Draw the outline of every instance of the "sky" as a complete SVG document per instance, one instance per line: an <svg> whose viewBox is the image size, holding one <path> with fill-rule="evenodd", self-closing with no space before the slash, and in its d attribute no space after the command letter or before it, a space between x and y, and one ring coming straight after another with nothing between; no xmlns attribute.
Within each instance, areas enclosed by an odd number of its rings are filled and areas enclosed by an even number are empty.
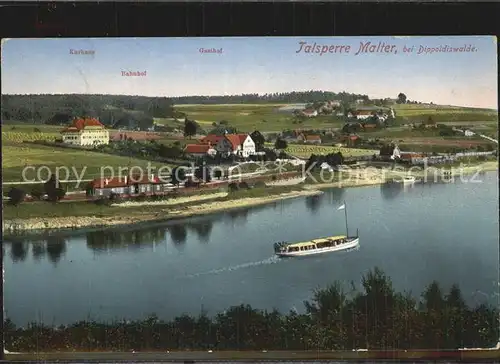
<svg viewBox="0 0 500 364"><path fill-rule="evenodd" d="M365 94L372 98L396 98L401 91L411 100L443 104L497 109L497 38L490 36L436 37L274 37L178 38L103 38L11 39L2 41L1 85L3 94L112 94L153 96L228 95L316 90ZM322 46L351 45L350 53L304 53L304 49L298 53L300 42ZM356 55L361 43L378 44L382 42L395 46L396 53L361 53ZM446 46L453 47L475 47L475 52L439 52L418 54L420 48ZM123 76L122 71L146 72L145 76ZM71 54L72 50L92 50L93 54ZM200 48L221 50L221 53L201 53ZM404 52L412 47L414 52Z"/></svg>

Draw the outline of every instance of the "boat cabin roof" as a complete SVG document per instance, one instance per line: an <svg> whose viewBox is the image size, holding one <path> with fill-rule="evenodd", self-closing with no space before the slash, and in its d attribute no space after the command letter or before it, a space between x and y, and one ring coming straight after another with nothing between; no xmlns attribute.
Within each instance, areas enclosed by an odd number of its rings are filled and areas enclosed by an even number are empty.
<svg viewBox="0 0 500 364"><path fill-rule="evenodd" d="M294 243L287 245L290 247L295 247L308 246L312 244L320 243L330 241L328 240L332 240L345 239L346 237L345 235L341 235L339 236L325 237L323 238L315 239L308 241L304 242L300 242Z"/></svg>

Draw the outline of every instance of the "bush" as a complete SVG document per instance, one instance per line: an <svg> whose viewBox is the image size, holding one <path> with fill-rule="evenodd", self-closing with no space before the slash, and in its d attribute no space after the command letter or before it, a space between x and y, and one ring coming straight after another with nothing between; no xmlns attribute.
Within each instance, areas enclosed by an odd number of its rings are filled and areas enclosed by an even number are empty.
<svg viewBox="0 0 500 364"><path fill-rule="evenodd" d="M243 181L239 183L238 188L241 189L249 189L249 186L247 182Z"/></svg>
<svg viewBox="0 0 500 364"><path fill-rule="evenodd" d="M26 195L25 191L19 188L15 187L14 187L9 190L9 191L7 195L9 198L9 204L16 206L20 204L24 199Z"/></svg>
<svg viewBox="0 0 500 364"><path fill-rule="evenodd" d="M230 192L234 192L238 191L239 188L237 183L233 182L228 185L228 188Z"/></svg>
<svg viewBox="0 0 500 364"><path fill-rule="evenodd" d="M43 189L39 186L35 186L31 191L30 194L33 199L37 200L41 200L44 194L44 193Z"/></svg>
<svg viewBox="0 0 500 364"><path fill-rule="evenodd" d="M148 200L148 196L144 193L141 193L141 194L135 197L134 200L138 202L143 202L147 200Z"/></svg>
<svg viewBox="0 0 500 364"><path fill-rule="evenodd" d="M123 201L122 197L118 194L114 193L111 193L108 198L111 204L112 203L119 203L123 202Z"/></svg>
<svg viewBox="0 0 500 364"><path fill-rule="evenodd" d="M265 182L261 181L257 181L254 185L254 188L265 188L266 186Z"/></svg>
<svg viewBox="0 0 500 364"><path fill-rule="evenodd" d="M34 132L37 133L41 133L41 130L38 128L34 128Z"/></svg>
<svg viewBox="0 0 500 364"><path fill-rule="evenodd" d="M49 201L53 202L57 202L64 198L65 194L66 196L66 191L62 188L57 188L53 189L49 189L47 192L48 198Z"/></svg>
<svg viewBox="0 0 500 364"><path fill-rule="evenodd" d="M94 199L94 203L101 206L108 205L110 204L110 199L102 196L95 200Z"/></svg>

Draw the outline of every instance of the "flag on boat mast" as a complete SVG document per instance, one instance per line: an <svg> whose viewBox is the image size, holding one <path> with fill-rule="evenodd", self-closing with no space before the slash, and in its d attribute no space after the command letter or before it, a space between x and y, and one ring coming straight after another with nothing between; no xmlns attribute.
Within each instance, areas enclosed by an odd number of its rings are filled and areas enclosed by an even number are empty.
<svg viewBox="0 0 500 364"><path fill-rule="evenodd" d="M342 210L345 209L345 203L341 205L338 209L338 210Z"/></svg>

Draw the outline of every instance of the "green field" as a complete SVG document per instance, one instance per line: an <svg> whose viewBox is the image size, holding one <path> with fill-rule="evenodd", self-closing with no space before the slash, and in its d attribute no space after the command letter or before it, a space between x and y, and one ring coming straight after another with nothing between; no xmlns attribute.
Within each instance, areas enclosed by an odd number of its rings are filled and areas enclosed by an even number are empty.
<svg viewBox="0 0 500 364"><path fill-rule="evenodd" d="M142 168L145 174L148 163L148 161L125 157L106 154L95 152L52 147L39 145L4 142L2 146L2 173L4 182L15 181L22 181L22 171L27 166L32 166L41 171L40 167L47 166L53 173L56 167L65 166L71 170L71 175L67 177L72 180L78 178L76 174L81 176L84 171L83 179L91 179L98 178L101 174L101 168L107 167L104 170L107 176L111 175L111 168L117 176L120 167L124 168L136 166ZM36 172L32 169L26 172L26 178L30 180L36 177ZM165 164L155 163L151 162L151 166L161 167ZM41 176L46 179L48 172L44 171ZM65 174L63 173L60 179L65 179ZM139 168L134 169L139 174Z"/></svg>
<svg viewBox="0 0 500 364"><path fill-rule="evenodd" d="M302 128L317 129L341 127L344 121L334 116L320 116L304 120L302 123L294 123L295 119L291 113L279 112L279 107L287 105L281 104L262 104L218 105L175 105L176 109L187 114L187 117L197 121L203 128L208 130L212 128L212 123L225 120L232 126L243 132L251 132L257 129L262 132L272 131L276 132L286 129L293 129ZM181 126L184 124L176 122L172 119L155 119L156 123L177 127Z"/></svg>
<svg viewBox="0 0 500 364"><path fill-rule="evenodd" d="M498 121L498 112L494 110L488 109L468 108L464 107L437 105L405 104L395 104L393 107L397 115L409 121L424 121L430 116L434 121L439 122L469 121L474 122L480 121L483 122L491 122Z"/></svg>

